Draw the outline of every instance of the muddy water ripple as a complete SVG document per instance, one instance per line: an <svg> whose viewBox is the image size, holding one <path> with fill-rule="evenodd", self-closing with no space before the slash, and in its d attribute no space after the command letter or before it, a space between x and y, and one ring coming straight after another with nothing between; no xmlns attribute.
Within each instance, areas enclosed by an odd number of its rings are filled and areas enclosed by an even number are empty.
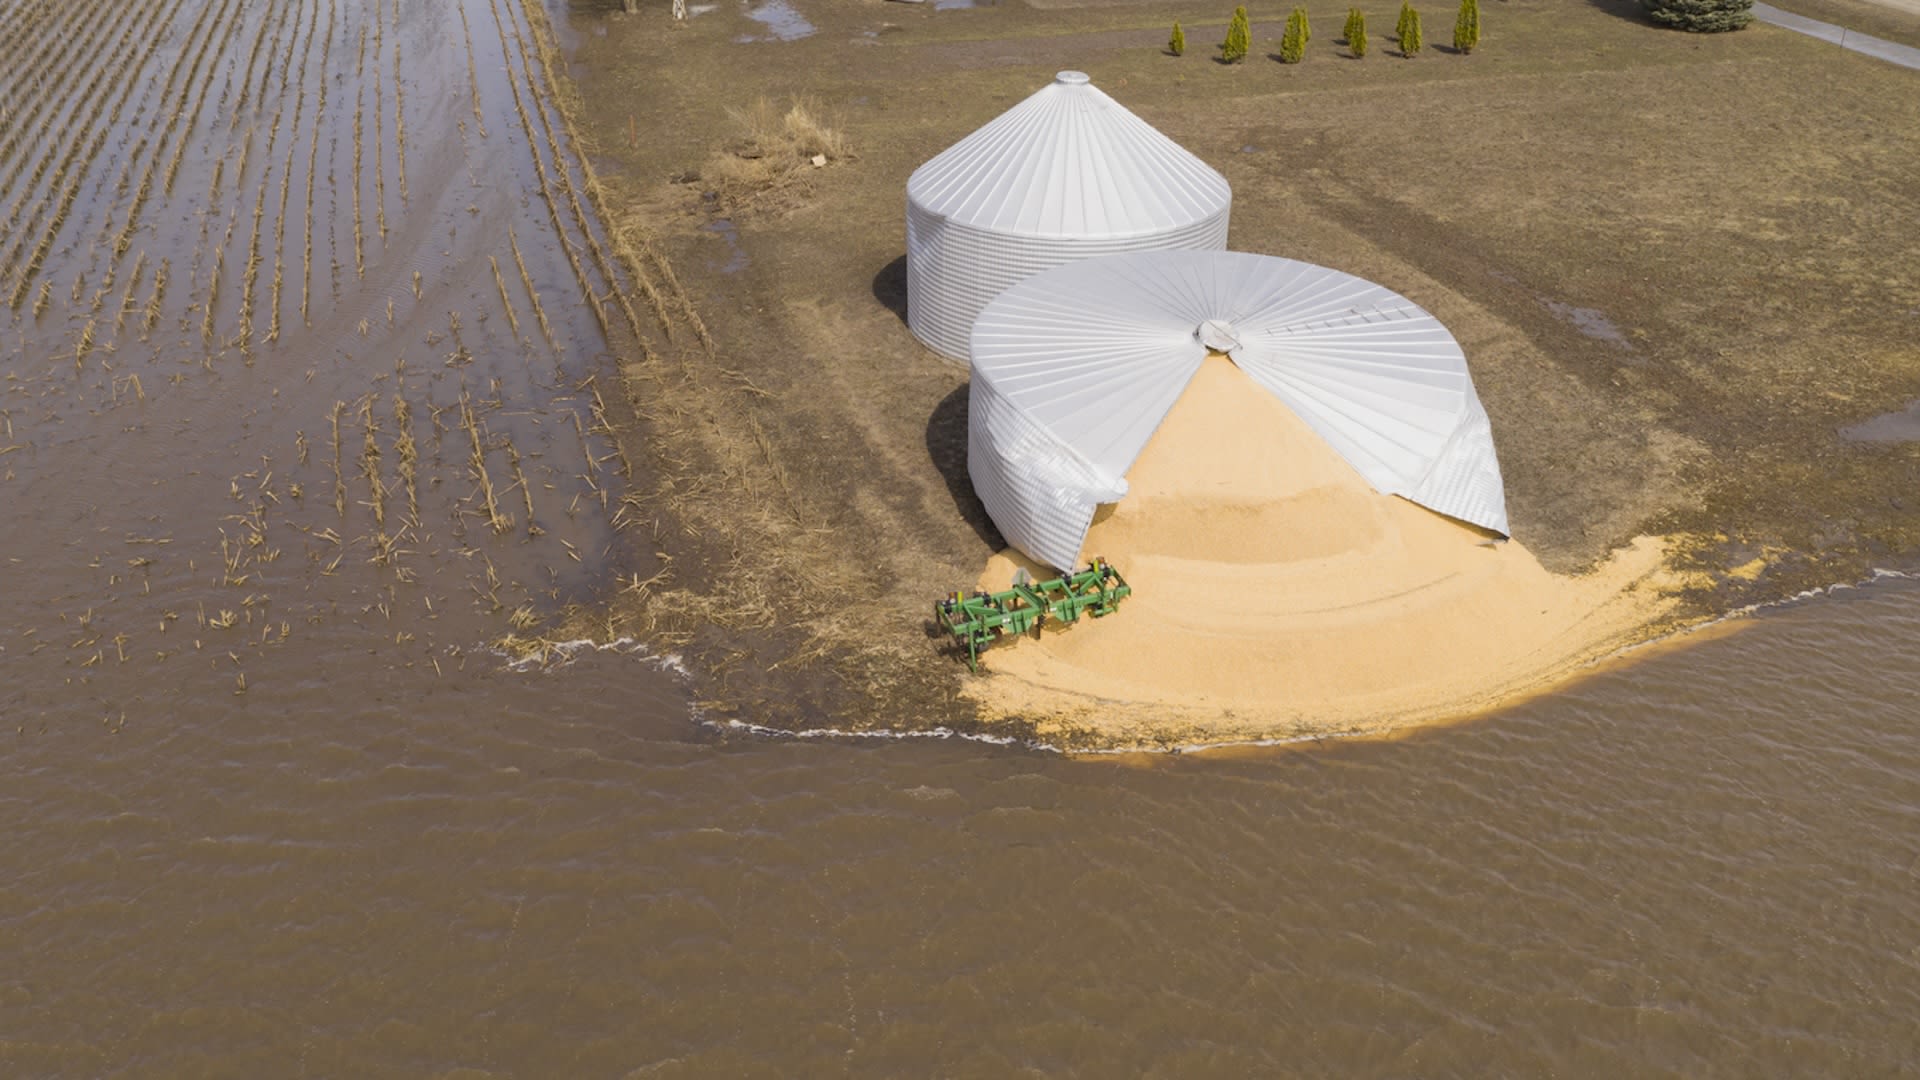
<svg viewBox="0 0 1920 1080"><path fill-rule="evenodd" d="M16 1075L260 1073L296 1060L307 1073L541 1075L1060 1072L1631 1075L1893 1074L1911 1060L1920 1001L1920 755L1920 587L1888 583L1763 614L1736 635L1622 667L1494 719L1395 741L1177 757L1084 760L955 740L847 741L742 737L698 724L675 693L636 690L636 654L589 653L543 674L477 668L436 683L373 677L350 706L329 691L329 676L109 730L75 723L9 732L0 946L14 961L0 980L0 1063Z"/></svg>

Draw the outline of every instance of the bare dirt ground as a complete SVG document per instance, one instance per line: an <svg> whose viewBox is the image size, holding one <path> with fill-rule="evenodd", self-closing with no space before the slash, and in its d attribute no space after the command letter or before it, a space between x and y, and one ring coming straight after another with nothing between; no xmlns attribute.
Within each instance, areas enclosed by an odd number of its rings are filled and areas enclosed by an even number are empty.
<svg viewBox="0 0 1920 1080"><path fill-rule="evenodd" d="M674 28L663 3L630 17L584 1L573 8L582 128L618 216L655 235L711 334L710 356L682 334L653 372L629 371L636 425L627 448L665 479L648 497L676 522L660 535L673 573L622 598L637 620L701 657L710 709L784 725L922 727L978 723L956 694L965 668L942 656L925 613L931 598L973 579L999 542L964 477L965 371L918 346L904 325L904 183L913 168L1071 66L1225 173L1235 192L1231 247L1309 259L1380 281L1435 312L1463 342L1499 442L1514 532L1553 571L1578 572L1644 533L1674 537L1685 622L1920 560L1920 443L1844 439L1840 431L1920 399L1920 103L1909 72L1766 26L1709 38L1656 30L1617 1L1516 0L1483 6L1483 45L1469 57L1438 47L1407 61L1383 38L1358 62L1335 42L1346 5L1309 7L1319 32L1301 66L1273 63L1279 24L1255 23L1255 56L1232 68L1210 58L1225 13L1188 4L950 10L862 0L801 0L797 5L724 3ZM712 158L738 137L731 111L800 95L816 101L846 138L850 154L754 194L715 180ZM1175 16L1191 42L1182 59L1161 50ZM1444 41L1450 20L1428 11L1429 41ZM1392 12L1368 11L1377 35Z"/></svg>

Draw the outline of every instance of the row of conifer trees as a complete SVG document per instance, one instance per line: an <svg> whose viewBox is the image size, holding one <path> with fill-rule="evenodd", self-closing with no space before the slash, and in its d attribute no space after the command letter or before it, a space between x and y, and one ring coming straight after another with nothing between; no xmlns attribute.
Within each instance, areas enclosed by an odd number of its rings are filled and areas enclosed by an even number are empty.
<svg viewBox="0 0 1920 1080"><path fill-rule="evenodd" d="M1297 63L1304 59L1311 34L1309 19L1304 7L1296 7L1288 17L1277 57L1284 63ZM1250 23L1245 5L1236 8L1220 50L1220 59L1227 63L1237 63L1245 59L1251 47ZM1420 14L1410 3L1402 1L1393 39L1404 57L1416 57L1423 47L1423 33ZM1462 53L1470 53L1478 44L1480 38L1478 0L1460 0L1453 33L1453 48ZM1345 41L1353 57L1363 57L1369 49L1365 15L1359 8L1350 8L1344 28ZM1175 56L1183 56L1186 46L1184 31L1175 21L1167 51Z"/></svg>

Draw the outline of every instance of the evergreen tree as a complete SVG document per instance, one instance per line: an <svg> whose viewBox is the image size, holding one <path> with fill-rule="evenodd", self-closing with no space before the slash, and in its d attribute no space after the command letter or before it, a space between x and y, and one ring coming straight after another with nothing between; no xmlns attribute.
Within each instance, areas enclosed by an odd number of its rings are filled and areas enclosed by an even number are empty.
<svg viewBox="0 0 1920 1080"><path fill-rule="evenodd" d="M1299 15L1301 22L1303 47L1310 41L1311 37L1310 21L1307 13L1304 8L1296 8L1295 10Z"/></svg>
<svg viewBox="0 0 1920 1080"><path fill-rule="evenodd" d="M1351 54L1357 59L1365 56L1367 49L1367 35L1364 12L1357 8L1352 8L1349 13L1345 29L1345 37Z"/></svg>
<svg viewBox="0 0 1920 1080"><path fill-rule="evenodd" d="M1177 19L1173 25L1171 36L1168 45L1168 50L1172 55L1177 57L1183 55L1185 46L1185 36Z"/></svg>
<svg viewBox="0 0 1920 1080"><path fill-rule="evenodd" d="M1411 58L1417 55L1423 46L1421 21L1418 11L1408 6L1404 28L1400 35L1401 51L1406 58Z"/></svg>
<svg viewBox="0 0 1920 1080"><path fill-rule="evenodd" d="M1695 32L1722 32L1740 29L1751 21L1752 0L1642 0L1642 4L1653 22L1677 29Z"/></svg>
<svg viewBox="0 0 1920 1080"><path fill-rule="evenodd" d="M1227 32L1226 39L1221 45L1221 59L1227 63L1238 63L1246 57L1251 44L1249 21L1245 6L1238 6L1235 11Z"/></svg>
<svg viewBox="0 0 1920 1080"><path fill-rule="evenodd" d="M1307 39L1306 17L1303 9L1296 8L1288 17L1279 50L1279 57L1282 63L1291 64L1299 63L1304 57Z"/></svg>
<svg viewBox="0 0 1920 1080"><path fill-rule="evenodd" d="M1479 22L1478 0L1461 0L1453 35L1453 47L1464 55L1470 53L1478 44L1480 35Z"/></svg>
<svg viewBox="0 0 1920 1080"><path fill-rule="evenodd" d="M1410 0L1403 0L1399 13L1394 33L1394 38L1397 42L1405 33L1409 17L1412 11Z"/></svg>

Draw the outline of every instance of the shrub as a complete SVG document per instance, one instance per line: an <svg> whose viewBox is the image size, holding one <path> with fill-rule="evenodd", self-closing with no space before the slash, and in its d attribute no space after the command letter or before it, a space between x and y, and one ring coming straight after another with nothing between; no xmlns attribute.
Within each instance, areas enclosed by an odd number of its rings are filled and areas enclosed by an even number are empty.
<svg viewBox="0 0 1920 1080"><path fill-rule="evenodd" d="M1408 58L1416 56L1423 46L1421 21L1418 11L1408 6L1406 18L1399 42L1403 55Z"/></svg>
<svg viewBox="0 0 1920 1080"><path fill-rule="evenodd" d="M1279 58L1283 63L1292 64L1299 63L1304 57L1306 46L1307 34L1305 15L1302 9L1296 8L1288 17L1279 49Z"/></svg>
<svg viewBox="0 0 1920 1080"><path fill-rule="evenodd" d="M1221 45L1221 59L1227 63L1237 63L1245 58L1251 45L1250 30L1247 11L1244 6L1238 6L1235 11L1227 32L1226 39Z"/></svg>
<svg viewBox="0 0 1920 1080"><path fill-rule="evenodd" d="M1305 8L1296 8L1295 11L1299 16L1301 22L1303 46L1311 41L1311 31L1309 18Z"/></svg>
<svg viewBox="0 0 1920 1080"><path fill-rule="evenodd" d="M1177 20L1172 26L1172 31L1167 50L1174 56L1183 56L1185 47L1185 36Z"/></svg>
<svg viewBox="0 0 1920 1080"><path fill-rule="evenodd" d="M1347 18L1344 33L1350 52L1357 59L1365 56L1367 49L1367 35L1364 12L1357 8L1351 8Z"/></svg>
<svg viewBox="0 0 1920 1080"><path fill-rule="evenodd" d="M1470 53L1479 43L1479 16L1477 0L1461 0L1453 35L1453 45L1455 49L1464 54Z"/></svg>
<svg viewBox="0 0 1920 1080"><path fill-rule="evenodd" d="M1642 0L1643 7L1654 22L1673 28L1693 32L1724 32L1744 28L1751 20L1752 0Z"/></svg>
<svg viewBox="0 0 1920 1080"><path fill-rule="evenodd" d="M1394 33L1394 38L1397 42L1405 33L1409 17L1412 11L1410 0L1403 0L1398 16Z"/></svg>

